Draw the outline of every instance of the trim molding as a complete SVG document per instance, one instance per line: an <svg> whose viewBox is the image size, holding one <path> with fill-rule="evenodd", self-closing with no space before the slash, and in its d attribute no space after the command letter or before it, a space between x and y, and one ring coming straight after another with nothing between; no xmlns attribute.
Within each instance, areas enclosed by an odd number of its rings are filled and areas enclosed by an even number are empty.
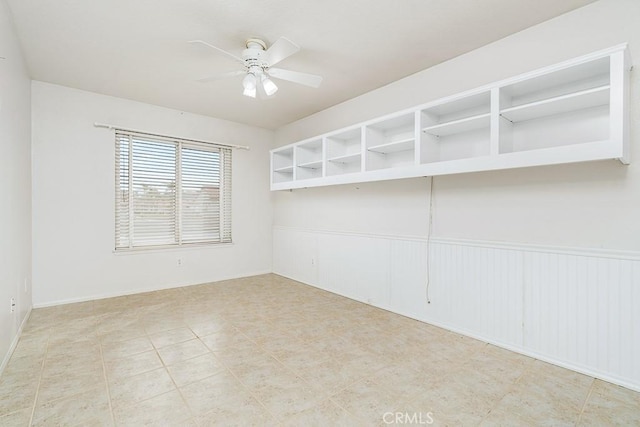
<svg viewBox="0 0 640 427"><path fill-rule="evenodd" d="M433 237L429 239L424 236L414 236L387 234L365 233L342 231L334 231L282 226L273 226L274 230L301 232L317 234L373 238L392 240L411 241L427 243L447 244L452 245L514 250L571 255L589 257L594 257L640 261L640 251L620 250L616 249L575 247L526 243L450 238L445 238Z"/></svg>
<svg viewBox="0 0 640 427"><path fill-rule="evenodd" d="M18 329L16 334L5 356L0 365L0 376L1 376L16 348L20 338L23 330L27 323L30 317L33 307L32 305L28 310L19 328Z"/></svg>
<svg viewBox="0 0 640 427"><path fill-rule="evenodd" d="M33 304L33 309L43 308L61 305L105 299L142 293L187 287L200 285L206 283L229 280L268 274L272 273L271 269L267 270L261 270L240 275L220 277L207 282L203 282L175 285L164 287L153 287L137 289L126 292L119 292L99 294L87 297L65 299L42 303L37 303Z"/></svg>

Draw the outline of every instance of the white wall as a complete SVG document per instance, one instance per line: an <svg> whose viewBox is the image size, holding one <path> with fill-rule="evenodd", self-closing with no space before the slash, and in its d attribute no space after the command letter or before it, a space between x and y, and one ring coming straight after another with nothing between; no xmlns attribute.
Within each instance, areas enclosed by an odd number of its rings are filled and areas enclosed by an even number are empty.
<svg viewBox="0 0 640 427"><path fill-rule="evenodd" d="M249 126L40 82L32 82L33 143L33 269L34 306L40 306L206 282L267 272L271 271L271 195L268 188L268 150L272 143L273 132ZM114 131L93 127L94 121L169 135L250 146L250 151L233 150L233 245L226 246L121 254L114 254Z"/></svg>
<svg viewBox="0 0 640 427"><path fill-rule="evenodd" d="M4 360L15 340L19 327L31 307L31 136L30 81L13 27L8 8L4 0L0 0L0 58L0 87L0 193L2 197L0 204L0 363ZM12 296L17 299L17 309L12 315L9 309ZM0 366L1 372L4 362Z"/></svg>
<svg viewBox="0 0 640 427"><path fill-rule="evenodd" d="M627 167L613 161L436 177L435 182L434 236L585 247L640 250L640 223L637 219L640 208L640 160ZM603 0L556 18L424 71L281 128L276 131L276 146L282 145L456 93L623 42L629 42L632 59L640 62L640 3L636 0ZM425 236L428 190L425 179L412 179L386 183L363 184L276 193L274 218L275 225L350 231ZM631 130L632 159L640 159L639 74L635 70L632 74Z"/></svg>
<svg viewBox="0 0 640 427"><path fill-rule="evenodd" d="M638 329L627 327L637 321L640 244L640 95L640 79L636 68L631 74L631 166L609 161L435 177L434 186L433 239L428 277L426 260L429 201L428 178L423 178L277 192L274 198L274 272L413 317L430 322L640 390ZM632 60L640 64L640 2L636 0L601 0L296 122L277 130L276 147L423 103L628 41ZM430 277L431 304L426 304L426 278ZM504 242L508 251L494 242Z"/></svg>

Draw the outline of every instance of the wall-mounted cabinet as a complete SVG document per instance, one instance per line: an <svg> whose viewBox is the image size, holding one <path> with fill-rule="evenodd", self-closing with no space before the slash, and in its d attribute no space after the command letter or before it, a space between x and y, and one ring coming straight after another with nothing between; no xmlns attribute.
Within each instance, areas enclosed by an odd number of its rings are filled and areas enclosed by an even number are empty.
<svg viewBox="0 0 640 427"><path fill-rule="evenodd" d="M271 151L271 189L276 190L369 181L426 176L608 159L616 159L628 164L628 77L630 62L626 45L622 45L436 101Z"/></svg>

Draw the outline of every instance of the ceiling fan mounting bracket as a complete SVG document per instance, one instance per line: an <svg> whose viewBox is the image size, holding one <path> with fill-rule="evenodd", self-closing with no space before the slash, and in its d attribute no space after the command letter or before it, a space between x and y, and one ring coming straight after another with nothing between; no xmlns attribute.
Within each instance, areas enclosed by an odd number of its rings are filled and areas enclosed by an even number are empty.
<svg viewBox="0 0 640 427"><path fill-rule="evenodd" d="M261 48L261 50L265 50L267 49L267 45L266 44L263 40L255 38L250 38L246 40L246 48L250 49L253 48Z"/></svg>

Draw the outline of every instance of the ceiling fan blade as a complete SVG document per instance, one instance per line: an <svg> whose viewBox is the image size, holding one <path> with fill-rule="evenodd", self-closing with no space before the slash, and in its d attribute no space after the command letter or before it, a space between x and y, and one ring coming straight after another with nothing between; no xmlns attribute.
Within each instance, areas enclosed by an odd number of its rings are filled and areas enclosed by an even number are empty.
<svg viewBox="0 0 640 427"><path fill-rule="evenodd" d="M203 83L222 79L246 74L246 72L244 71L238 70L240 71L233 71L225 73L222 73L214 75L199 79L196 81Z"/></svg>
<svg viewBox="0 0 640 427"><path fill-rule="evenodd" d="M201 40L191 40L193 41L189 41L189 43L194 44L201 44L213 49L226 55L233 59L242 63L243 64L245 63L243 59L233 54L213 45Z"/></svg>
<svg viewBox="0 0 640 427"><path fill-rule="evenodd" d="M277 68L270 68L268 71L269 76L279 79L289 81L311 87L315 88L319 87L323 79L321 76L300 72L288 70Z"/></svg>
<svg viewBox="0 0 640 427"><path fill-rule="evenodd" d="M288 57L296 53L300 50L300 47L291 41L284 37L280 37L280 38L270 46L265 53L265 57L268 64L272 66L278 63Z"/></svg>

